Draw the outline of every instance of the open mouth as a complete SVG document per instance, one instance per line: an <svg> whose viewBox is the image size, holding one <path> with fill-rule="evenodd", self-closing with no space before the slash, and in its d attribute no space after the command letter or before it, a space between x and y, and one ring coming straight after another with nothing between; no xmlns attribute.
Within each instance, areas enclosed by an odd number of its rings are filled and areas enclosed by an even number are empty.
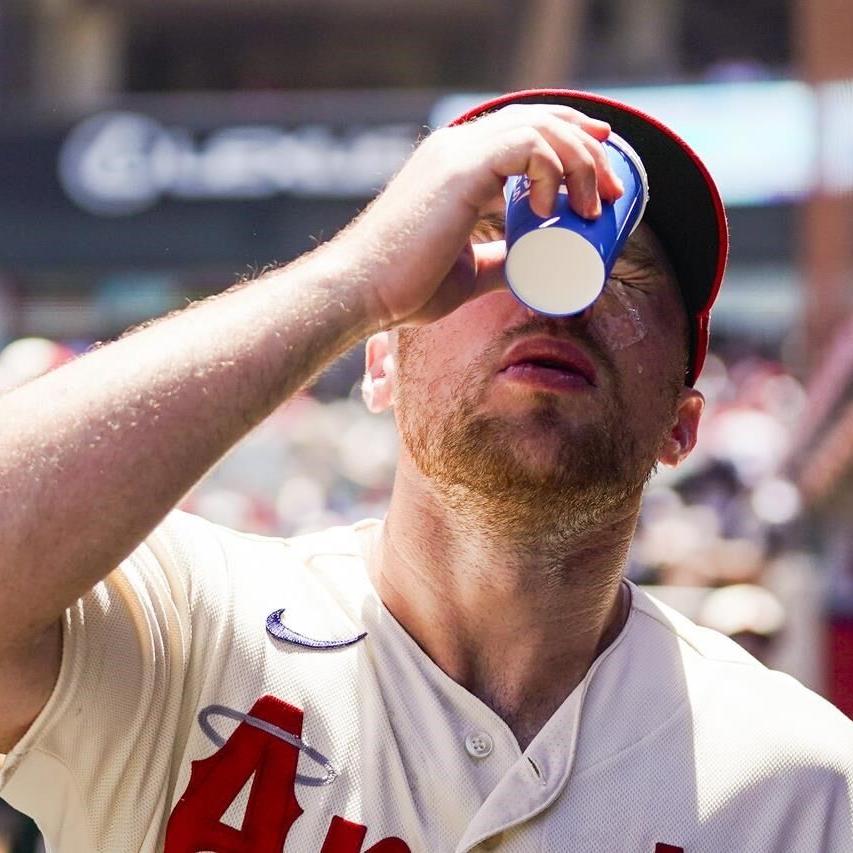
<svg viewBox="0 0 853 853"><path fill-rule="evenodd" d="M503 360L500 373L509 378L540 384L577 388L597 386L595 366L579 348L569 342L546 338L519 341L510 348Z"/></svg>
<svg viewBox="0 0 853 853"><path fill-rule="evenodd" d="M581 373L569 367L548 361L533 361L517 361L500 372L508 378L538 385L563 388L586 388L593 387L591 382Z"/></svg>
<svg viewBox="0 0 853 853"><path fill-rule="evenodd" d="M579 375L584 375L581 371L577 370L574 366L551 359L525 359L510 366L525 365L567 373L575 373Z"/></svg>

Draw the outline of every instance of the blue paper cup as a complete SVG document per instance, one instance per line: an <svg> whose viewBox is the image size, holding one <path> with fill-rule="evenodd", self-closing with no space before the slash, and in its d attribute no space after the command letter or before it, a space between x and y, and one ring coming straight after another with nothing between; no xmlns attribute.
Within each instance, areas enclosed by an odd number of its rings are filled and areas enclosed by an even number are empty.
<svg viewBox="0 0 853 853"><path fill-rule="evenodd" d="M510 289L521 302L537 312L552 316L565 316L583 311L599 296L621 250L631 233L640 222L648 200L648 183L645 170L638 155L625 140L612 132L603 145L611 164L624 185L624 194L613 203L602 202L602 215L589 221L569 208L566 186L562 185L551 217L546 219L535 215L529 204L530 182L526 175L508 178L506 185L506 277Z"/></svg>

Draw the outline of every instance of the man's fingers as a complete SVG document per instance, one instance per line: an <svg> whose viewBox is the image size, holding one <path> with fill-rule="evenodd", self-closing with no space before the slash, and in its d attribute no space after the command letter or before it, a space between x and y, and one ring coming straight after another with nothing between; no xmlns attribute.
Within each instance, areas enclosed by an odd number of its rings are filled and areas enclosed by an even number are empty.
<svg viewBox="0 0 853 853"><path fill-rule="evenodd" d="M553 118L542 129L542 134L560 158L565 176L571 207L580 215L591 218L601 215L601 199L613 202L621 195L624 189L609 160L602 144L577 125L563 122Z"/></svg>
<svg viewBox="0 0 853 853"><path fill-rule="evenodd" d="M527 125L518 127L507 133L493 164L495 175L503 180L506 175L526 174L531 181L530 202L532 208L537 215L544 217L550 216L558 190L564 179L564 165L561 158L550 143L535 126Z"/></svg>
<svg viewBox="0 0 853 853"><path fill-rule="evenodd" d="M546 218L550 216L553 210L555 199L560 186L564 179L564 169L563 164L558 154L545 138L538 134L538 139L530 154L526 171L531 183L530 188L530 206L534 213L541 217Z"/></svg>
<svg viewBox="0 0 853 853"><path fill-rule="evenodd" d="M621 180L615 171L602 144L598 140L591 138L588 134L582 133L578 135L581 142L592 157L595 163L599 191L602 199L612 202L621 196L625 190Z"/></svg>
<svg viewBox="0 0 853 853"><path fill-rule="evenodd" d="M608 122L593 118L576 109L563 105L549 105L548 109L552 114L561 119L581 128L592 137L599 141L605 140L611 134L611 127Z"/></svg>
<svg viewBox="0 0 853 853"><path fill-rule="evenodd" d="M584 155L575 160L566 172L565 181L568 192L569 205L576 213L588 219L597 218L602 213L601 202L598 186L598 178L592 156L584 149Z"/></svg>
<svg viewBox="0 0 853 853"><path fill-rule="evenodd" d="M563 126L558 123L552 123L541 131L559 158L564 176L571 208L582 217L594 218L601 214L601 203L598 186L598 165L595 157L581 138L583 131ZM589 139L593 144L598 145L596 141Z"/></svg>
<svg viewBox="0 0 853 853"><path fill-rule="evenodd" d="M536 214L543 217L550 216L559 186L564 182L569 192L569 203L574 211L587 218L595 218L601 214L601 200L612 202L622 195L623 187L608 158L602 144L610 132L610 124L589 117L574 109L560 105L513 105L488 118L505 126L515 125L509 138L513 141L503 149L503 156L495 164L503 174L516 174L523 170L531 180L530 204ZM525 163L509 162L519 155L525 158Z"/></svg>

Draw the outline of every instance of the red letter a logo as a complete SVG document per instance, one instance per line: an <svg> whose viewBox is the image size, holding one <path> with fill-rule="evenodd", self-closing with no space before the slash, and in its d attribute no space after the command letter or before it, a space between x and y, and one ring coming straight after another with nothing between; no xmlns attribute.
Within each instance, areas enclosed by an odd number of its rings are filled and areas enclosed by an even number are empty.
<svg viewBox="0 0 853 853"><path fill-rule="evenodd" d="M201 850L216 853L281 853L289 830L302 811L295 795L295 780L299 749L283 740L246 722L241 722L225 744L212 756L192 763L191 777L185 792L174 808L167 827L164 853L196 853ZM272 696L264 696L256 702L249 713L250 717L262 720L297 737L301 736L303 717L302 711ZM241 830L221 823L221 818L253 773L254 777Z"/></svg>
<svg viewBox="0 0 853 853"><path fill-rule="evenodd" d="M338 816L333 816L328 833L320 853L361 853L363 841L367 833L367 827L345 820ZM365 853L411 853L409 846L400 839L395 837L381 840L369 848Z"/></svg>

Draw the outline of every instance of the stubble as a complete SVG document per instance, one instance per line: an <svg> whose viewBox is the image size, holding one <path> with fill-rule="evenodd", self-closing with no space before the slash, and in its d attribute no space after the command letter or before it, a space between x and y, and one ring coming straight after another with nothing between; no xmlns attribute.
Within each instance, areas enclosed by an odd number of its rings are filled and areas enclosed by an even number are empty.
<svg viewBox="0 0 853 853"><path fill-rule="evenodd" d="M631 422L620 377L598 341L571 336L594 356L601 372L607 373L606 396L602 390L591 404L596 410L594 418L572 418L557 396L546 392L532 394L530 410L516 417L486 413L482 404L490 390L496 358L515 339L541 331L544 322L554 334L550 321L536 318L521 327L508 331L496 344L471 364L452 389L453 406L439 411L425 397L425 390L415 379L418 361L429 357L416 330L400 330L398 344L398 376L395 406L401 439L416 467L459 521L479 525L488 524L496 533L516 542L572 537L604 523L629 502L635 502L655 468L657 456L675 408L677 389L669 387L656 406L660 409L659 428L651 435L638 435ZM547 440L548 449L543 458L532 459L530 446L539 436Z"/></svg>

